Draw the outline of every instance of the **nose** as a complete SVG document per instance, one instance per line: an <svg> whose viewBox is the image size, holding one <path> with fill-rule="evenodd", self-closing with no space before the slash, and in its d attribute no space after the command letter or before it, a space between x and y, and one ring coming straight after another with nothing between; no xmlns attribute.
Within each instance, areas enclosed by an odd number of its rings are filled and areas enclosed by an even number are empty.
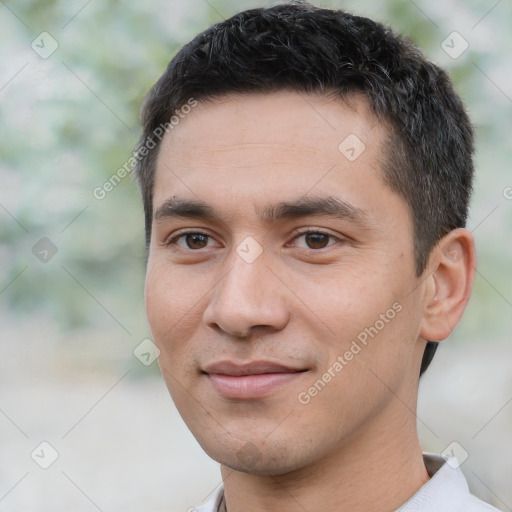
<svg viewBox="0 0 512 512"><path fill-rule="evenodd" d="M285 296L287 289L272 271L264 253L250 263L234 252L227 265L228 270L216 286L210 302L204 312L203 321L209 327L240 338L245 338L251 335L252 331L264 327L270 330L282 330L289 321L289 312Z"/></svg>

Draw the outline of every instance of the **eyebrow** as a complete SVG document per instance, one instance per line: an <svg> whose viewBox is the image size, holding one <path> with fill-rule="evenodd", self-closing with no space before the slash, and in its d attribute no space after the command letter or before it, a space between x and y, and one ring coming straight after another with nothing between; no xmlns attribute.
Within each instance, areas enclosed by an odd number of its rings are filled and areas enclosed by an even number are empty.
<svg viewBox="0 0 512 512"><path fill-rule="evenodd" d="M282 202L264 207L259 216L264 223L273 223L286 219L293 219L311 216L323 216L350 221L363 226L369 225L369 219L366 211L358 207L333 196L322 197L316 196L307 196L294 201ZM175 217L186 218L192 218L216 221L223 223L224 221L214 208L203 201L179 198L175 196L168 199L157 208L154 214L154 220L159 221Z"/></svg>

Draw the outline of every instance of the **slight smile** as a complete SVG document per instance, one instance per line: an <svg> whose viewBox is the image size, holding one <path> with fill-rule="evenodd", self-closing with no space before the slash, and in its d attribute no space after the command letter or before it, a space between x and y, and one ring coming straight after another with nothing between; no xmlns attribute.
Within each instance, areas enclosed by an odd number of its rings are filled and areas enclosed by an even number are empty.
<svg viewBox="0 0 512 512"><path fill-rule="evenodd" d="M226 399L249 400L259 399L267 397L281 387L300 377L308 369L297 369L266 361L256 361L243 364L239 364L229 361L223 361L207 366L203 372L208 378L215 390Z"/></svg>

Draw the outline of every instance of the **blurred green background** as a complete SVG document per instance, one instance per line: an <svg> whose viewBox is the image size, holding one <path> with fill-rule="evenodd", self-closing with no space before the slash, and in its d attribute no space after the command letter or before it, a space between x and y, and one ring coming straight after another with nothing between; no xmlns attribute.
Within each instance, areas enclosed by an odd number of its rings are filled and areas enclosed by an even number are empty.
<svg viewBox="0 0 512 512"><path fill-rule="evenodd" d="M144 242L142 205L135 184L129 175L99 200L94 193L129 159L139 134L138 113L142 99L180 46L211 24L246 8L272 5L279 2L220 0L131 2L5 0L0 2L0 315L2 321L0 376L0 510L95 510L184 510L201 502L220 480L217 466L204 455L181 422L165 390L156 363L145 366L132 353L150 334L143 311ZM512 492L509 485L512 474L512 383L511 376L512 274L511 270L512 144L512 5L510 0L453 1L388 0L379 2L334 0L311 3L341 8L385 22L397 31L408 35L431 59L448 69L475 125L477 140L475 191L468 226L476 236L479 261L473 296L461 323L440 349L422 384L418 424L426 451L441 451L455 439L470 453L463 467L474 492L503 510L512 510ZM60 457L47 471L39 468L29 455L44 438L54 446ZM447 53L442 42L456 31L469 46L457 59Z"/></svg>

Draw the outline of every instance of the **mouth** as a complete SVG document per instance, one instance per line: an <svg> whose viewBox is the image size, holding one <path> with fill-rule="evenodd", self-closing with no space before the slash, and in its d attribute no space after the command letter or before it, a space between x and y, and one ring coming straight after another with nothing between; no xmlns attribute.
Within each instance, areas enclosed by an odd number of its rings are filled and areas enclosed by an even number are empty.
<svg viewBox="0 0 512 512"><path fill-rule="evenodd" d="M246 400L251 400L269 397L293 381L301 377L303 373L307 372L307 369L290 367L267 361L256 361L248 363L240 364L229 361L221 361L207 366L203 372L216 392L227 399Z"/></svg>

